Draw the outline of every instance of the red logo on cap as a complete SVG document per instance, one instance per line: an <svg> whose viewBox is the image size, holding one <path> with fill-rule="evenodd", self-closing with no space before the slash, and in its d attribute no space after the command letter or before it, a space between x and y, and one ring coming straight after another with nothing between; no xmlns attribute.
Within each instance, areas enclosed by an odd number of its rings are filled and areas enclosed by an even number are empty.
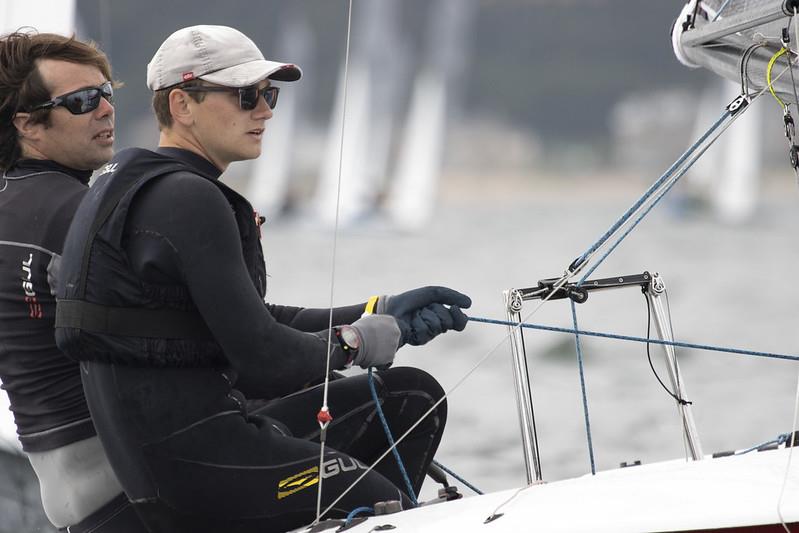
<svg viewBox="0 0 799 533"><path fill-rule="evenodd" d="M185 72L187 73L183 73L182 76L183 81L188 81L194 79L194 73L192 72Z"/></svg>

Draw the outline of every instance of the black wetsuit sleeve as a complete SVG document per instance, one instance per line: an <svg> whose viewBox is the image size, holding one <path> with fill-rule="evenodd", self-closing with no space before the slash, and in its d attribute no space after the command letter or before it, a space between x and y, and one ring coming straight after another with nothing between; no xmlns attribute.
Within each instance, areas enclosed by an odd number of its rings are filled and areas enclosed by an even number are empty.
<svg viewBox="0 0 799 533"><path fill-rule="evenodd" d="M126 228L125 248L134 269L148 283L185 284L194 302L239 377L235 387L252 397L273 397L293 392L322 377L326 370L327 332L312 333L300 330L322 323L316 309L306 314L302 308L271 307L282 316L279 322L262 300L249 276L242 253L239 234L231 208L221 191L207 179L188 173L177 173L155 180L143 188L134 199ZM344 367L345 357L337 345L333 351L332 368ZM351 316L356 306L340 312Z"/></svg>
<svg viewBox="0 0 799 533"><path fill-rule="evenodd" d="M330 309L309 308L293 307L266 303L267 307L271 315L279 322L302 331L319 331L328 327L330 320ZM360 318L365 309L366 302L359 304L333 309L333 325L350 324Z"/></svg>

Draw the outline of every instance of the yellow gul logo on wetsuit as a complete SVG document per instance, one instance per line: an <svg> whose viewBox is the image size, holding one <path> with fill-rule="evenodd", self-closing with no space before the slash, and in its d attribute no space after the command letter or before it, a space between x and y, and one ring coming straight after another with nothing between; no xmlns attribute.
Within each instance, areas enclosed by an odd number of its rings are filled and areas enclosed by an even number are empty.
<svg viewBox="0 0 799 533"><path fill-rule="evenodd" d="M282 480L278 484L277 496L278 500L288 496L308 487L315 485L319 482L318 473L319 469L317 465L311 468Z"/></svg>
<svg viewBox="0 0 799 533"><path fill-rule="evenodd" d="M319 481L319 466L314 466L282 480L278 483L277 499L279 500L306 488L316 485ZM366 470L366 466L353 458L346 457L344 458L336 458L325 461L322 465L322 478L327 479L337 475L342 472L352 471L358 469Z"/></svg>

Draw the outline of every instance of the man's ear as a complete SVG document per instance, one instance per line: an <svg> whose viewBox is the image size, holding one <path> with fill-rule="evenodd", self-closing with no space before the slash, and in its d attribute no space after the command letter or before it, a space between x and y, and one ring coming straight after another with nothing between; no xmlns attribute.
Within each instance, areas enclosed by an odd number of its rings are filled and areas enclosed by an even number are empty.
<svg viewBox="0 0 799 533"><path fill-rule="evenodd" d="M174 121L178 122L185 126L189 126L193 124L194 119L189 99L188 93L180 89L173 89L169 95L169 103L170 113Z"/></svg>
<svg viewBox="0 0 799 533"><path fill-rule="evenodd" d="M24 112L18 112L13 119L13 123L18 132L20 138L32 139L36 137L39 124L32 123L30 119L30 113Z"/></svg>

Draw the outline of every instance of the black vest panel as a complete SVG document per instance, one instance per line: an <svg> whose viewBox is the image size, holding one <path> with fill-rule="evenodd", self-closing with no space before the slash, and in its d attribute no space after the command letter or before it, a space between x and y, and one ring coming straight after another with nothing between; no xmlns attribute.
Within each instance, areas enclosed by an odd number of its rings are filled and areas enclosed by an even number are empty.
<svg viewBox="0 0 799 533"><path fill-rule="evenodd" d="M143 149L128 149L117 154L83 200L76 214L66 239L61 267L56 320L56 339L59 347L73 359L101 361L134 366L183 367L225 366L226 362L221 349L199 314L185 286L148 285L134 272L123 249L123 237L129 210L136 193L151 180L176 172L188 172L199 175L191 166L175 159ZM223 193L233 209L239 230L244 258L253 283L261 296L265 295L265 269L258 230L251 205L240 195L219 181L210 179Z"/></svg>

